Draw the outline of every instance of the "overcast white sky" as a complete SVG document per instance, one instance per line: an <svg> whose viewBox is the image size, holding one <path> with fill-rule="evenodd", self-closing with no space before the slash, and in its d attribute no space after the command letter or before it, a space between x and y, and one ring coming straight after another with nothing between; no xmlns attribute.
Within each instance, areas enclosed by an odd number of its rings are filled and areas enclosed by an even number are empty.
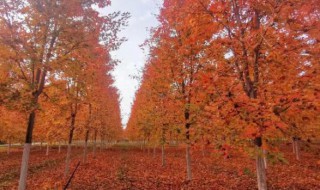
<svg viewBox="0 0 320 190"><path fill-rule="evenodd" d="M139 47L149 36L149 28L159 25L154 15L159 13L159 8L162 4L162 0L112 0L112 5L103 11L111 12L116 11L126 12L130 12L131 16L129 20L129 26L122 31L121 36L125 37L129 40L121 45L120 49L115 52L112 52L112 56L117 59L121 61L121 62L116 68L113 73L115 80L115 86L119 89L121 100L121 107L122 123L124 127L128 120L130 115L131 107L134 97L136 91L138 87L138 80L131 77L136 76L140 76L141 72L146 60L146 56L147 52L143 52Z"/></svg>

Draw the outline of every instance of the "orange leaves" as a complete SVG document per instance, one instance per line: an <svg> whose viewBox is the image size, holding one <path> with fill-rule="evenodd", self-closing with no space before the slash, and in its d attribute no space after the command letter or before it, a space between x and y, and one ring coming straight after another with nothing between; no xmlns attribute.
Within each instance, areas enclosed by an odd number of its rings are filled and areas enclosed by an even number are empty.
<svg viewBox="0 0 320 190"><path fill-rule="evenodd" d="M261 136L268 139L290 136L296 134L312 137L311 131L317 131L313 126L319 121L319 110L315 107L319 105L319 95L317 86L319 65L315 55L320 51L316 43L317 36L312 32L319 26L318 21L314 18L316 9L309 5L315 0L310 0L302 2L292 1L282 3L265 1L245 1L239 0L228 2L221 1L167 0L159 15L160 24L152 35L151 40L150 64L146 67L144 78L136 100L130 120L136 122L129 122L132 127L141 123L148 124L156 118L164 118L159 121L167 120L170 126L191 124L191 139L195 142L199 142L199 136L210 136L214 142L217 138L232 139L241 146L248 146L238 142L242 140ZM169 115L175 115L180 123L166 119ZM159 114L159 104L168 106L161 107L161 111L168 113L163 115ZM154 109L156 113L150 114Z"/></svg>
<svg viewBox="0 0 320 190"><path fill-rule="evenodd" d="M108 73L112 70L114 61L110 57L110 50L118 48L122 41L116 35L125 24L128 14L115 13L107 17L101 17L94 8L94 4L102 8L110 5L110 0L56 1L4 1L0 4L4 6L0 10L0 31L0 63L0 79L1 87L0 102L3 102L2 86L9 92L14 103L20 111L29 113L32 109L37 109L40 116L36 125L42 126L35 133L38 139L42 139L46 132L50 132L50 140L60 140L65 138L71 111L79 110L81 116L86 116L83 106L92 103L95 107L95 120L96 128L106 131L106 122L112 137L119 138L122 131L118 95L116 90L112 87L113 79ZM113 44L108 44L108 40L112 40ZM12 106L10 101L6 106ZM83 125L80 119L79 125ZM2 78L4 76L9 79Z"/></svg>
<svg viewBox="0 0 320 190"><path fill-rule="evenodd" d="M253 124L251 124L245 127L245 133L244 133L246 137L250 138L254 138L260 136L258 126Z"/></svg>

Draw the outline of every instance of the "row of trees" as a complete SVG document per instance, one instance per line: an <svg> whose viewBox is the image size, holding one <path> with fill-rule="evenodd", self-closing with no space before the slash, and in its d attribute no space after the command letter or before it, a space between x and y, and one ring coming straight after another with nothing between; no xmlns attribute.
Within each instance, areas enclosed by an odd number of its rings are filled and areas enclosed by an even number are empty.
<svg viewBox="0 0 320 190"><path fill-rule="evenodd" d="M177 139L186 143L186 157L187 179L192 180L190 149L191 144L205 145L209 143L216 145L226 144L234 148L250 149L255 152L256 165L258 186L259 190L267 189L266 168L263 153L277 139L293 139L296 152L299 160L298 142L302 139L319 138L320 131L319 118L320 95L319 34L320 25L319 18L320 10L319 3L315 0L299 1L257 0L165 0L158 18L160 25L152 30L152 37L144 44L150 48L150 57L145 68L141 85L136 95L126 133L130 139L143 140L164 145L166 141Z"/></svg>
<svg viewBox="0 0 320 190"><path fill-rule="evenodd" d="M110 74L116 62L110 58L109 52L117 49L124 39L118 37L118 33L125 24L129 13L111 13L103 16L97 12L97 8L103 8L110 5L111 1L101 0L5 0L0 2L0 111L2 116L0 120L0 140L9 144L24 141L24 146L19 185L19 189L25 189L29 158L31 145L34 139L39 142L45 141L49 144L59 142L68 142L65 175L69 173L72 140L75 132L78 139L85 140L85 159L86 157L87 142L91 132L95 143L97 138L104 140L115 140L121 137L122 132L119 105L119 96L117 90L112 86L114 82Z"/></svg>

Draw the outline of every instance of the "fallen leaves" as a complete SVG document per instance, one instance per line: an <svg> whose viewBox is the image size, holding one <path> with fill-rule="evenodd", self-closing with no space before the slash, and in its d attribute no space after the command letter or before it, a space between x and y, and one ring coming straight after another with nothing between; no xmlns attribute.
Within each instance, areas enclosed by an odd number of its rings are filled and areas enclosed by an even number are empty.
<svg viewBox="0 0 320 190"><path fill-rule="evenodd" d="M133 147L113 147L97 153L95 160L92 154L89 155L87 164L81 164L79 168L76 172L69 189L112 189L116 190L127 189L175 189L179 190L186 189L194 189L198 190L207 189L256 189L256 179L255 162L244 153L233 151L229 159L225 159L219 152L206 150L205 157L200 150L192 149L191 155L192 161L193 177L193 181L186 181L185 160L185 155L183 147L169 147L165 149L166 167L161 167L161 154L159 149L154 156L153 153ZM267 173L269 189L319 189L320 171L319 161L315 155L308 152L303 152L303 158L300 162L296 161L294 156L290 151L291 146L283 145L282 150L285 154L288 164L278 162L274 164L269 163ZM65 157L64 153L58 154L56 150L52 150L50 158L45 157L45 151L34 150L31 155L31 170L28 181L27 189L62 189L67 180L63 176L64 169L65 165L64 161ZM4 173L10 173L11 170L19 170L20 158L21 152L15 152L10 156L5 158L2 162L1 169L6 168ZM0 183L0 189L17 189L17 175L5 183ZM74 148L71 170L74 169L82 154L82 149ZM0 178L6 174L1 173ZM4 153L0 153L2 157Z"/></svg>

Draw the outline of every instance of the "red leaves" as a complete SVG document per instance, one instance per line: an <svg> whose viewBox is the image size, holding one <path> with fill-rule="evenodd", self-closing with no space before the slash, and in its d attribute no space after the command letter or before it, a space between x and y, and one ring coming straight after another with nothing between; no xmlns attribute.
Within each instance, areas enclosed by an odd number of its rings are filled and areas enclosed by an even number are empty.
<svg viewBox="0 0 320 190"><path fill-rule="evenodd" d="M199 149L193 149L191 153L193 158L194 180L187 182L185 179L186 172L184 167L185 157L184 148L166 148L165 153L167 164L164 168L161 165L161 157L160 149L156 149L156 157L142 150L128 147L124 148L111 148L98 153L95 160L90 153L87 164L81 164L72 181L71 189L152 189L252 189L256 188L255 179L254 161L243 152L236 151L225 145L218 150L209 146L204 149L205 157ZM287 159L290 165L285 165L277 162L275 158L268 158L268 168L267 172L270 188L275 189L285 189L289 187L304 187L310 189L318 189L319 185L317 182L320 162L314 155L307 152L303 154L304 159L299 162L294 161L294 156L290 151L290 146L283 145L280 150L286 153L285 159ZM33 168L31 174L29 172L28 189L62 188L67 181L61 177L64 171L64 153L58 154L54 149L49 159L45 156L45 151L34 150L32 155L30 168ZM3 176L13 171L18 171L20 162L20 153L13 153L10 157L4 156L5 152L0 152L2 160L0 167L2 172L0 175L0 187L7 189L16 187L17 175L12 179L4 179ZM81 156L82 149L73 149L77 156L73 159L71 169L73 169L78 160ZM224 158L225 153L229 154L228 158ZM269 150L271 154L273 150ZM47 162L51 164L43 164ZM41 165L45 167L38 167Z"/></svg>

